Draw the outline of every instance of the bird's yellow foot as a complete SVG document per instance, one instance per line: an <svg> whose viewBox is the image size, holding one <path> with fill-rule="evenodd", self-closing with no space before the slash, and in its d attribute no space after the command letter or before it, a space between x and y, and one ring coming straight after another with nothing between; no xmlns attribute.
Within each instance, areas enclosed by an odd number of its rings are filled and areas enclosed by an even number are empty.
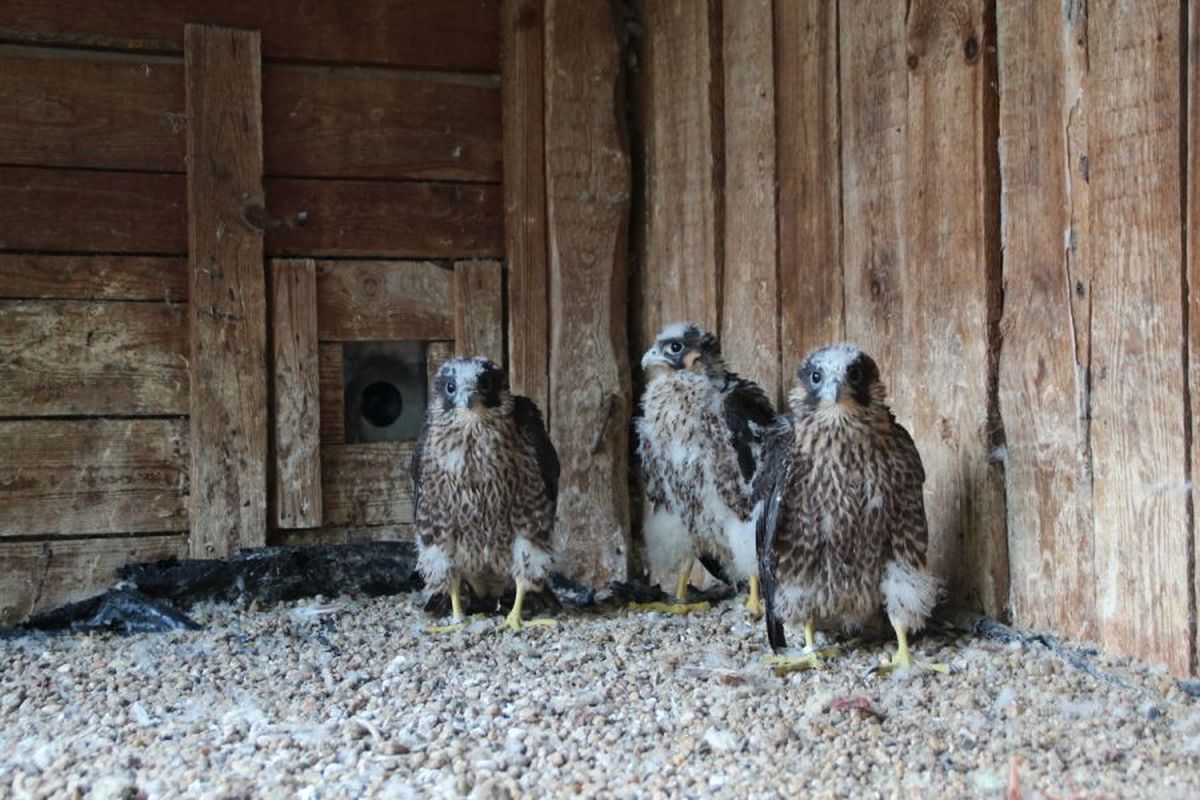
<svg viewBox="0 0 1200 800"><path fill-rule="evenodd" d="M920 661L913 659L909 648L906 628L892 620L897 638L897 649L889 663L882 664L872 669L871 672L880 672L884 674L890 674L897 671L916 669L944 674L948 674L950 670L948 666L941 663Z"/></svg>
<svg viewBox="0 0 1200 800"><path fill-rule="evenodd" d="M752 617L756 619L761 617L764 613L764 609L761 597L759 579L757 575L753 575L750 579L749 593L745 605L746 609Z"/></svg>
<svg viewBox="0 0 1200 800"><path fill-rule="evenodd" d="M793 672L823 668L826 663L839 653L835 647L828 647L790 655L772 655L764 657L764 662L775 671L777 675L784 676Z"/></svg>
<svg viewBox="0 0 1200 800"><path fill-rule="evenodd" d="M448 625L434 626L429 626L425 629L427 633L434 634L450 634L462 631L467 628L470 623L470 619L459 618L459 620Z"/></svg>
<svg viewBox="0 0 1200 800"><path fill-rule="evenodd" d="M684 615L697 612L708 612L711 608L711 604L707 601L702 601L690 603L678 601L674 602L655 601L643 603L630 603L628 607L633 611L653 612Z"/></svg>
<svg viewBox="0 0 1200 800"><path fill-rule="evenodd" d="M523 604L526 590L523 586L517 585L516 594L512 608L501 625L499 629L504 630L520 631L525 626L550 627L557 627L557 621L552 619L536 619L524 621L522 617Z"/></svg>

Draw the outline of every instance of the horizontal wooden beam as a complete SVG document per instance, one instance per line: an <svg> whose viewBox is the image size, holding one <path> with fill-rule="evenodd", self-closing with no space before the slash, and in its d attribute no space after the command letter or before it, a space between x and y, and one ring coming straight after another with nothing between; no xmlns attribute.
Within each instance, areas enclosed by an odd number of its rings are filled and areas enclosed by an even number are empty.
<svg viewBox="0 0 1200 800"><path fill-rule="evenodd" d="M317 271L318 331L321 341L359 341L413 339L448 339L454 336L453 277L451 270L430 262L392 261L319 261Z"/></svg>
<svg viewBox="0 0 1200 800"><path fill-rule="evenodd" d="M114 256L106 255L83 256L0 253L0 299L73 299L82 300L182 302L187 300L187 261L181 257Z"/></svg>
<svg viewBox="0 0 1200 800"><path fill-rule="evenodd" d="M385 443L321 446L321 475L325 526L361 526L411 522L411 462L414 442L391 442Z"/></svg>

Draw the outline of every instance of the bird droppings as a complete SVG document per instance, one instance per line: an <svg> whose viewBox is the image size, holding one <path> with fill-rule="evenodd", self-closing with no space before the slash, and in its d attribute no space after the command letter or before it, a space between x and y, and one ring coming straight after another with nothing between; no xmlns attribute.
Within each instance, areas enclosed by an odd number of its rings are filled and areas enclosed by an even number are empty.
<svg viewBox="0 0 1200 800"><path fill-rule="evenodd" d="M284 601L262 611L202 602L190 611L205 628L123 636L101 631L66 637L35 634L0 643L0 797L518 797L522 796L889 797L1192 797L1200 795L1200 707L1171 676L1131 660L1098 654L1085 655L1095 673L1084 672L1047 645L942 632L914 640L915 655L948 663L955 673L866 674L890 652L890 643L848 644L825 668L778 677L761 662L766 650L761 626L749 626L738 598L718 603L710 613L687 616L560 612L558 628L498 633L499 617L478 617L461 633L430 637L420 594L366 599Z"/></svg>

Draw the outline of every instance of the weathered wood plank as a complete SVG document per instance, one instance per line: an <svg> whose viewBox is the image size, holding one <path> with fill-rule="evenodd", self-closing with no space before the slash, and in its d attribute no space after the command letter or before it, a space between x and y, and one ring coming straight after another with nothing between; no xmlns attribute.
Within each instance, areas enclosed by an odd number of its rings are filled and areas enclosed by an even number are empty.
<svg viewBox="0 0 1200 800"><path fill-rule="evenodd" d="M544 0L504 0L502 11L503 58L502 81L506 255L508 271L508 338L510 382L514 392L532 398L544 412L548 409L549 355L549 318L545 204L544 131Z"/></svg>
<svg viewBox="0 0 1200 800"><path fill-rule="evenodd" d="M1085 117L1077 62L1086 60L1087 19L1081 4L1052 4L1029 0L997 5L1000 67L1000 151L1002 155L1004 272L1005 293L998 395L1006 436L1006 492L1014 620L1027 627L1056 630L1071 637L1096 638L1096 592L1091 514L1092 494L1088 426L1088 352L1077 345L1077 336L1090 336L1089 320L1077 317L1076 295L1091 296L1090 282L1081 278L1080 209L1086 219L1086 183L1073 181L1082 154L1070 144Z"/></svg>
<svg viewBox="0 0 1200 800"><path fill-rule="evenodd" d="M386 71L276 65L264 69L263 101L266 173L270 175L386 179L439 180L500 182L501 176L500 92L496 86L456 83Z"/></svg>
<svg viewBox="0 0 1200 800"><path fill-rule="evenodd" d="M166 254L184 254L187 250L185 182L183 176L141 173L110 173L94 171L0 166L0 250Z"/></svg>
<svg viewBox="0 0 1200 800"><path fill-rule="evenodd" d="M414 541L415 529L410 523L390 523L385 525L325 527L301 530L282 530L275 532L272 538L272 544L291 546L306 546L385 541Z"/></svg>
<svg viewBox="0 0 1200 800"><path fill-rule="evenodd" d="M1192 666L1190 637L1188 495L1185 390L1181 342L1183 331L1181 204L1181 156L1180 4L1159 0L1088 4L1089 71L1087 97L1090 187L1090 255L1094 263L1091 440L1094 470L1095 559L1098 584L1099 629L1102 645L1166 664L1180 675Z"/></svg>
<svg viewBox="0 0 1200 800"><path fill-rule="evenodd" d="M554 544L564 570L595 586L626 576L629 545L629 518L626 456L631 393L626 340L626 255L628 202L631 185L629 157L623 137L621 104L612 102L621 84L621 52L613 9L606 3L576 3L569 0L548 0L546 32L547 89L546 96L547 183L551 305L557 311L552 320L550 404L551 431L563 466Z"/></svg>
<svg viewBox="0 0 1200 800"><path fill-rule="evenodd" d="M186 259L179 257L83 256L0 253L0 299L48 299L161 301L168 303L186 301L188 276Z"/></svg>
<svg viewBox="0 0 1200 800"><path fill-rule="evenodd" d="M1192 597L1200 604L1200 576L1196 571L1196 564L1200 562L1200 520L1198 516L1195 489L1197 470L1200 463L1200 348L1200 149L1196 144L1200 139L1200 8L1194 0L1189 0L1186 9L1188 24L1186 57L1188 68L1186 137L1191 144L1187 149L1186 224L1185 244L1187 260L1186 273L1188 292L1187 328L1188 332L1188 396L1190 403L1190 478L1193 488L1191 503L1193 551L1188 555L1191 559L1191 573L1195 580ZM1192 629L1198 639L1193 641L1190 670L1193 675L1200 672L1200 627L1193 623ZM1193 621L1200 617L1200 605L1191 609Z"/></svg>
<svg viewBox="0 0 1200 800"><path fill-rule="evenodd" d="M233 0L158 0L153 3L131 3L126 0L101 0L84 4L67 0L0 0L0 40L34 43L67 44L151 52L183 52L185 23L202 23L262 31L264 53L271 59L380 64L409 68L493 72L499 71L499 17L495 0L360 0L350 14L339 0L320 0L297 7L293 0L262 0L250 3Z"/></svg>
<svg viewBox="0 0 1200 800"><path fill-rule="evenodd" d="M0 421L0 536L91 534L186 530L188 494L188 422L180 419L134 420L36 420Z"/></svg>
<svg viewBox="0 0 1200 800"><path fill-rule="evenodd" d="M991 453L996 422L993 416L995 349L999 342L992 329L999 310L998 165L994 159L997 130L994 65L995 42L986 11L988 0L913 0L907 18L908 79L905 280L920 291L905 297L903 348L896 364L883 365L884 379L890 383L897 417L910 424L926 468L926 508L930 526L929 559L932 570L948 579L948 592L963 604L1001 615L1008 598L1008 562L1002 472Z"/></svg>
<svg viewBox="0 0 1200 800"><path fill-rule="evenodd" d="M411 461L414 442L390 442L386 443L326 445L321 448L321 475L325 526L367 526L412 522L411 495Z"/></svg>
<svg viewBox="0 0 1200 800"><path fill-rule="evenodd" d="M275 494L276 521L279 528L310 528L320 525L322 518L320 471L320 421L316 267L312 260L274 260L272 264L272 305L274 358Z"/></svg>
<svg viewBox="0 0 1200 800"><path fill-rule="evenodd" d="M432 341L426 345L426 357L427 379L431 402L433 397L435 378L441 366L455 356L455 344L451 341Z"/></svg>
<svg viewBox="0 0 1200 800"><path fill-rule="evenodd" d="M822 343L841 339L844 335L839 139L838 34L837 5L825 0L775 0L774 21L779 238L779 306L781 314L781 373L785 389L793 383L795 366L807 351Z"/></svg>
<svg viewBox="0 0 1200 800"><path fill-rule="evenodd" d="M64 604L85 599L101 592L116 582L118 569L127 564L186 557L188 548L186 535L181 533L155 536L15 542L0 541L0 562L5 566L0 572L0 626L14 625L34 614L50 611Z"/></svg>
<svg viewBox="0 0 1200 800"><path fill-rule="evenodd" d="M499 364L504 364L503 279L503 267L499 261L460 261L455 263L453 275L454 301L454 339L458 355L483 356Z"/></svg>
<svg viewBox="0 0 1200 800"><path fill-rule="evenodd" d="M345 444L345 405L343 372L344 368L343 348L341 343L322 343L318 345L319 395L319 437L322 445Z"/></svg>
<svg viewBox="0 0 1200 800"><path fill-rule="evenodd" d="M451 270L432 262L374 261L319 261L317 267L318 337L323 341L354 341L451 338L454 334L453 275Z"/></svg>
<svg viewBox="0 0 1200 800"><path fill-rule="evenodd" d="M153 415L188 413L188 327L185 307L171 304L59 301L0 301L0 416L117 415Z"/></svg>
<svg viewBox="0 0 1200 800"><path fill-rule="evenodd" d="M262 198L261 55L259 33L195 25L187 26L185 54L188 118L188 174L190 262L192 484L194 497L190 546L194 557L227 557L240 548L264 545L266 537L267 382L266 365L266 297L262 233L244 222L245 207Z"/></svg>
<svg viewBox="0 0 1200 800"><path fill-rule="evenodd" d="M734 369L758 382L776 403L780 397L779 315L777 283L775 98L772 6L770 0L749 0L727 8L723 17L725 218L724 223L725 264L721 315L722 352Z"/></svg>
<svg viewBox="0 0 1200 800"><path fill-rule="evenodd" d="M185 147L184 90L181 67L177 62L118 60L103 56L84 58L27 57L0 51L0 163L49 166L182 171Z"/></svg>
<svg viewBox="0 0 1200 800"><path fill-rule="evenodd" d="M487 184L393 183L381 182L272 178L266 184L271 219L266 232L266 248L272 255L416 258L439 257L502 257L504 244L501 186Z"/></svg>
<svg viewBox="0 0 1200 800"><path fill-rule="evenodd" d="M716 4L707 0L647 0L642 4L645 38L642 73L645 84L644 143L644 249L638 287L641 313L637 333L645 347L665 323L689 319L718 332L722 266L721 145L722 128L720 47L721 29Z"/></svg>

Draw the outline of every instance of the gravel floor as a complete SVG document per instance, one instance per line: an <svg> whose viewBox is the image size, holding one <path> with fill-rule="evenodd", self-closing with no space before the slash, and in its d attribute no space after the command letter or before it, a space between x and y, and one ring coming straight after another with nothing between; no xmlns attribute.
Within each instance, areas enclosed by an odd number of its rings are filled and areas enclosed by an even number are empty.
<svg viewBox="0 0 1200 800"><path fill-rule="evenodd" d="M1115 797L1200 797L1200 710L1163 671L1097 655L1088 660L1108 676L1091 677L1041 646L938 635L917 641L917 654L950 663L956 675L867 676L866 671L888 653L883 644L862 645L820 671L777 677L763 666L764 638L734 601L688 619L655 615L563 615L560 629L527 628L518 635L496 633L497 619L480 619L463 633L431 637L415 596L362 601L306 602L257 612L214 606L195 610L204 631L117 638L105 635L0 641L0 797L227 797L592 796Z"/></svg>

